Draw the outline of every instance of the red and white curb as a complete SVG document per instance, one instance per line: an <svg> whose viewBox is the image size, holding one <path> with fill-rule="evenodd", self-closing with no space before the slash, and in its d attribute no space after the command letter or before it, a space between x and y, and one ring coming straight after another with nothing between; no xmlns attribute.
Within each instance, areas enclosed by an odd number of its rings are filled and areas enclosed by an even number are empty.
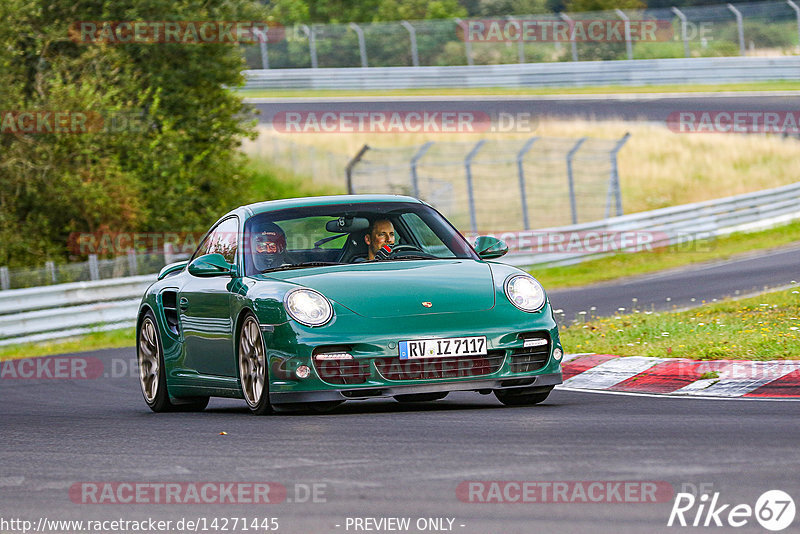
<svg viewBox="0 0 800 534"><path fill-rule="evenodd" d="M733 398L738 397L783 398L800 398L800 360L757 361L741 360L721 360L703 361L673 358L627 357L599 354L566 354L562 363L564 382L562 388L670 395Z"/></svg>

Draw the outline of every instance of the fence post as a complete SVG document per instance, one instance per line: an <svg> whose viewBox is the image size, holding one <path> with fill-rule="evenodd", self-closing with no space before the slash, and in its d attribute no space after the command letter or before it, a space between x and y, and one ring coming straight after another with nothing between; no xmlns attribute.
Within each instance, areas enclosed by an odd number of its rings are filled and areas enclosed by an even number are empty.
<svg viewBox="0 0 800 534"><path fill-rule="evenodd" d="M587 136L579 139L570 151L568 152L566 161L567 165L567 174L570 200L571 216L572 224L577 224L577 214L575 192L574 184L573 167L572 162L575 154L587 139Z"/></svg>
<svg viewBox="0 0 800 534"><path fill-rule="evenodd" d="M681 34L684 46L685 57L688 58L690 57L690 52L688 40L687 23L687 18L683 12L676 7L671 7L671 11L680 19L681 23Z"/></svg>
<svg viewBox="0 0 800 534"><path fill-rule="evenodd" d="M45 267L49 277L49 278L53 284L57 283L57 278L56 274L55 265L53 261L49 261L45 262Z"/></svg>
<svg viewBox="0 0 800 534"><path fill-rule="evenodd" d="M524 145L517 155L517 163L519 183L520 192L522 207L524 229L529 231L530 227L528 212L528 207L526 193L526 181L524 173L524 158L526 154L531 148L535 141L539 139L538 137L532 137Z"/></svg>
<svg viewBox="0 0 800 534"><path fill-rule="evenodd" d="M609 219L610 215L612 196L615 200L616 216L623 215L621 196L621 190L619 180L618 166L617 157L620 150L630 137L631 133L626 133L617 143L610 153L611 163L611 171L608 190L605 217Z"/></svg>
<svg viewBox="0 0 800 534"><path fill-rule="evenodd" d="M737 24L738 34L740 49L740 55L745 56L745 46L743 30L743 19L740 11L736 7L729 3L728 2L727 6L730 11L735 15Z"/></svg>
<svg viewBox="0 0 800 534"><path fill-rule="evenodd" d="M569 24L570 28L570 41L572 57L572 61L578 62L577 44L575 40L575 30L576 32L574 21L564 12L559 13L560 18Z"/></svg>
<svg viewBox="0 0 800 534"><path fill-rule="evenodd" d="M418 180L417 167L418 162L434 144L434 142L430 141L421 146L419 150L414 155L410 161L410 171L412 186L413 196L420 199L420 193Z"/></svg>
<svg viewBox="0 0 800 534"><path fill-rule="evenodd" d="M130 275L138 275L138 269L137 256L135 250L129 249L127 252L127 256Z"/></svg>
<svg viewBox="0 0 800 534"><path fill-rule="evenodd" d="M403 20L400 24L409 32L412 61L412 66L417 67L419 66L419 61L417 41L415 28L407 21Z"/></svg>
<svg viewBox="0 0 800 534"><path fill-rule="evenodd" d="M797 20L798 32L798 46L800 49L800 7L792 0L787 0L788 5L795 11L796 16Z"/></svg>
<svg viewBox="0 0 800 534"><path fill-rule="evenodd" d="M474 64L472 54L472 44L469 38L468 28L466 23L460 18L455 18L454 20L461 28L463 32L464 41L465 45L465 52L468 65L472 66Z"/></svg>
<svg viewBox="0 0 800 534"><path fill-rule="evenodd" d="M481 147L485 144L486 140L482 139L476 143L465 159L466 180L467 182L469 207L471 222L471 229L473 233L477 233L477 223L475 207L473 184L472 178L471 165L474 158L477 154Z"/></svg>
<svg viewBox="0 0 800 534"><path fill-rule="evenodd" d="M260 51L262 62L262 69L269 69L269 63L267 43L267 33L260 30L261 29L253 28L253 33L257 35L259 39L259 43Z"/></svg>
<svg viewBox="0 0 800 534"><path fill-rule="evenodd" d="M362 68L368 68L368 63L367 54L364 34L362 29L357 23L351 22L348 26L355 31L357 35L358 40L361 63Z"/></svg>
<svg viewBox="0 0 800 534"><path fill-rule="evenodd" d="M88 263L90 275L90 280L95 281L100 279L98 258L96 254L90 254L88 257Z"/></svg>
<svg viewBox="0 0 800 534"><path fill-rule="evenodd" d="M370 148L366 143L359 151L348 163L345 169L347 186L348 194L355 194L354 191L352 181L352 173L353 169L358 162L360 162L364 155Z"/></svg>
<svg viewBox="0 0 800 534"><path fill-rule="evenodd" d="M316 49L315 36L313 25L309 28L309 26L304 24L300 24L299 26L309 41L309 49L311 64L311 68L318 68L318 61Z"/></svg>
<svg viewBox="0 0 800 534"><path fill-rule="evenodd" d="M0 289L5 290L10 289L10 280L9 269L6 265L0 268Z"/></svg>
<svg viewBox="0 0 800 534"><path fill-rule="evenodd" d="M618 8L615 8L615 12L619 18L623 20L624 24L627 56L629 60L633 59L632 43L631 34L630 20L628 16L622 11Z"/></svg>

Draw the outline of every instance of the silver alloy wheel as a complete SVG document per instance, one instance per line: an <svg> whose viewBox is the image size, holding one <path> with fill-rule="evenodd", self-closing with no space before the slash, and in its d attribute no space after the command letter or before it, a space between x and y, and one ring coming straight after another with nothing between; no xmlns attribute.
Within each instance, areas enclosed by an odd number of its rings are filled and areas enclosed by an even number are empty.
<svg viewBox="0 0 800 534"><path fill-rule="evenodd" d="M154 402L158 389L159 382L160 360L159 346L154 323L150 317L145 317L141 325L138 346L138 358L140 381L141 388L146 402L150 404Z"/></svg>
<svg viewBox="0 0 800 534"><path fill-rule="evenodd" d="M255 408L260 402L264 390L265 370L265 359L264 348L258 323L253 316L248 316L242 325L239 343L239 366L241 386L246 401L251 408Z"/></svg>

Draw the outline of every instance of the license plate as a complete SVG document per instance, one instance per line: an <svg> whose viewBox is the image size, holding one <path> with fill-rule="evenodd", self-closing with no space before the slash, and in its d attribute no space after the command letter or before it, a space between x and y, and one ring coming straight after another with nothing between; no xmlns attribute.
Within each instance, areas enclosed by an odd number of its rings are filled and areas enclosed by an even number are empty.
<svg viewBox="0 0 800 534"><path fill-rule="evenodd" d="M399 342L399 356L401 360L455 356L487 355L486 336L476 336L474 337L440 338L425 339L404 341Z"/></svg>

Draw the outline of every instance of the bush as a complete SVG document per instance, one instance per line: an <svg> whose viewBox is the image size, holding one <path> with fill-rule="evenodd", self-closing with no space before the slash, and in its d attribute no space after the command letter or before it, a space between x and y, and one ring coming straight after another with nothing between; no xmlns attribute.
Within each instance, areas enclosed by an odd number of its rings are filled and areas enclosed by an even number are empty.
<svg viewBox="0 0 800 534"><path fill-rule="evenodd" d="M241 137L251 135L251 124L244 122L248 110L228 87L241 85L244 62L237 44L81 44L66 39L71 22L83 20L265 20L259 5L248 0L201 4L188 0L100 0L91 3L68 0L4 0L0 5L0 17L7 22L0 29L0 97L4 110L95 112L107 115L121 113L136 119L139 129L77 134L20 133L0 135L0 241L0 265L19 266L39 264L48 259L65 260L69 256L66 246L70 232L123 231L151 232L204 230L223 212L239 204L249 181L243 157L238 152Z"/></svg>

